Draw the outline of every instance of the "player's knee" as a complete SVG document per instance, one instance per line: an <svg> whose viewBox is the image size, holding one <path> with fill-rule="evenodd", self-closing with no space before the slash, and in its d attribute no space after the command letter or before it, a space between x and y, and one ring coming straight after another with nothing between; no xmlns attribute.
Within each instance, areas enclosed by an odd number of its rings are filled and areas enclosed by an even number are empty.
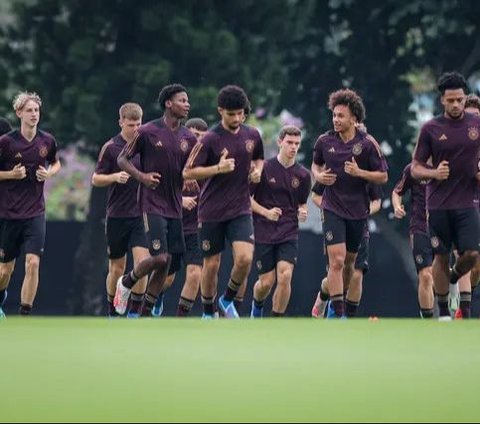
<svg viewBox="0 0 480 424"><path fill-rule="evenodd" d="M9 264L0 264L0 289L4 289L9 281L11 276L13 272L13 266L9 266Z"/></svg>
<svg viewBox="0 0 480 424"><path fill-rule="evenodd" d="M163 253L156 256L155 256L153 260L155 269L162 269L169 265L170 255L166 254L168 253Z"/></svg>
<svg viewBox="0 0 480 424"><path fill-rule="evenodd" d="M109 272L112 276L117 278L117 279L122 275L124 274L125 268L123 264L124 263L118 263L111 261L109 265Z"/></svg>
<svg viewBox="0 0 480 424"><path fill-rule="evenodd" d="M426 287L424 288L433 287L433 282L432 271L431 267L425 267L419 271L419 283L421 287Z"/></svg>
<svg viewBox="0 0 480 424"><path fill-rule="evenodd" d="M269 272L261 275L259 280L262 287L265 289L271 290L273 286L275 283L275 273L271 272Z"/></svg>
<svg viewBox="0 0 480 424"><path fill-rule="evenodd" d="M335 255L331 258L329 258L329 266L332 270L337 271L342 271L344 267L345 261L345 256L341 255Z"/></svg>
<svg viewBox="0 0 480 424"><path fill-rule="evenodd" d="M206 272L218 272L218 271L220 267L220 256L218 255L214 255L216 256L209 257L204 260L204 266L203 266Z"/></svg>
<svg viewBox="0 0 480 424"><path fill-rule="evenodd" d="M40 260L41 259L37 256L28 255L26 259L26 272L35 272L39 270Z"/></svg>
<svg viewBox="0 0 480 424"><path fill-rule="evenodd" d="M235 264L238 268L242 269L246 269L250 267L253 259L253 255L251 254L250 254L243 253L238 255L235 259Z"/></svg>
<svg viewBox="0 0 480 424"><path fill-rule="evenodd" d="M288 284L290 283L292 279L293 271L291 268L282 268L284 269L280 269L277 277L278 283L279 284L283 285L284 284Z"/></svg>

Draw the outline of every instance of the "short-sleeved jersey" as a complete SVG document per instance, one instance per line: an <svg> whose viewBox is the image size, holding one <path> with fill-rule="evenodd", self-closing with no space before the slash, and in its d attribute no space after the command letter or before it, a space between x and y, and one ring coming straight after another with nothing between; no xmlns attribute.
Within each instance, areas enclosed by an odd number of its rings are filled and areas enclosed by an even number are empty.
<svg viewBox="0 0 480 424"><path fill-rule="evenodd" d="M449 119L443 116L436 117L424 124L420 132L413 158L424 165L431 156L433 168L437 168L440 163L446 159L449 163L450 174L447 180L432 180L427 186L427 209L432 210L460 209L478 207L477 185L476 174L479 169L478 165L480 150L480 117L470 114L466 114L458 120Z"/></svg>
<svg viewBox="0 0 480 424"><path fill-rule="evenodd" d="M258 214L253 214L254 221L255 241L258 243L271 244L275 244L298 239L298 207L306 203L311 189L311 181L310 172L298 163L286 168L275 158L265 161L261 180L259 184L252 185L252 193L255 200L262 206L268 209L278 207L283 211L278 221L274 222Z"/></svg>
<svg viewBox="0 0 480 424"><path fill-rule="evenodd" d="M198 216L199 222L220 222L230 220L239 216L251 214L251 209L249 187L249 176L251 161L263 159L263 141L258 131L253 127L242 125L236 134L226 131L220 123L210 130L195 147L190 156L187 166L191 168L198 167L206 167L218 164L223 152L228 152L227 158L235 158L235 168L233 172L222 174L218 174L206 180L201 192L198 210Z"/></svg>
<svg viewBox="0 0 480 424"><path fill-rule="evenodd" d="M139 184L134 178L130 178L125 184L114 183L108 186L107 212L105 216L113 218L125 218L141 216L141 211L138 202L138 196ZM127 143L119 133L106 143L102 148L96 166L95 173L108 175L120 172L122 172L117 163L117 159L120 153ZM140 158L137 154L130 160L137 169L141 169Z"/></svg>
<svg viewBox="0 0 480 424"><path fill-rule="evenodd" d="M45 211L44 188L44 183L37 180L36 173L40 166L47 168L58 160L57 153L57 143L52 135L44 131L38 130L32 141L26 140L19 130L14 130L0 138L0 171L11 171L18 163L26 167L26 177L21 180L3 180L2 200L0 205L3 209L0 215L8 219L27 219L42 215Z"/></svg>
<svg viewBox="0 0 480 424"><path fill-rule="evenodd" d="M394 192L401 196L410 191L411 201L411 206L409 226L409 234L428 234L428 228L426 208L426 192L429 180L417 180L412 177L411 172L411 164L408 164L403 171L400 179L395 186Z"/></svg>
<svg viewBox="0 0 480 424"><path fill-rule="evenodd" d="M334 184L325 188L322 201L322 207L336 214L342 218L356 220L366 218L369 214L369 200L367 188L368 183L365 179L349 175L344 171L345 162L350 161L354 158L360 169L371 171L379 171L386 172L387 164L378 144L370 135L357 131L355 137L348 142L344 142L337 133L330 131L318 138L314 148L314 163L321 166L325 165L326 169L330 169L337 176Z"/></svg>
<svg viewBox="0 0 480 424"><path fill-rule="evenodd" d="M184 125L173 131L166 126L163 119L157 119L141 126L138 131L138 135L133 142L125 147L129 160L138 154L140 158L142 173L158 172L161 176L159 185L153 190L143 185L140 188L140 204L142 212L159 215L168 218L180 219L182 215L182 195L183 181L182 172L189 154L196 142L196 138Z"/></svg>

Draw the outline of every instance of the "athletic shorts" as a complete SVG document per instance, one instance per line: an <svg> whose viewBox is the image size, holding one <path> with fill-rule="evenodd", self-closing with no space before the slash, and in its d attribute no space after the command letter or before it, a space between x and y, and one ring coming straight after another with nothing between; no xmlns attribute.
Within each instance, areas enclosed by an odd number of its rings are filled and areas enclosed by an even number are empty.
<svg viewBox="0 0 480 424"><path fill-rule="evenodd" d="M107 218L106 223L106 233L108 257L111 259L118 259L125 256L129 248L138 247L147 248L147 243L144 225L142 217L136 217L132 218Z"/></svg>
<svg viewBox="0 0 480 424"><path fill-rule="evenodd" d="M421 271L424 268L432 266L433 256L433 252L430 237L428 234L416 233L409 236L411 237L412 251L417 273Z"/></svg>
<svg viewBox="0 0 480 424"><path fill-rule="evenodd" d="M327 246L341 243L345 243L347 252L353 253L357 253L359 249L364 233L366 223L366 219L354 220L345 219L328 210L323 210L323 228L325 244Z"/></svg>
<svg viewBox="0 0 480 424"><path fill-rule="evenodd" d="M281 261L286 261L296 266L298 253L298 240L291 240L275 244L255 243L255 264L259 275L270 272L276 268L276 264Z"/></svg>

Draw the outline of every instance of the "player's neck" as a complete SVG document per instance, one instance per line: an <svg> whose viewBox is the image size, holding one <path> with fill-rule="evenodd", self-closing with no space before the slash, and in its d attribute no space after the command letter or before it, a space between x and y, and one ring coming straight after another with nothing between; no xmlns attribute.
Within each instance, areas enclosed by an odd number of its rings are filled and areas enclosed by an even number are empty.
<svg viewBox="0 0 480 424"><path fill-rule="evenodd" d="M464 118L465 114L465 112L461 112L463 113L457 117L453 117L450 115L445 111L444 113L444 117L449 120L454 121L458 121Z"/></svg>
<svg viewBox="0 0 480 424"><path fill-rule="evenodd" d="M279 153L277 156L277 159L280 164L285 168L288 168L294 165L295 163L295 158L290 158L292 159L283 156Z"/></svg>
<svg viewBox="0 0 480 424"><path fill-rule="evenodd" d="M23 123L21 125L21 133L24 138L28 141L30 142L35 138L37 131L37 126L29 126Z"/></svg>
<svg viewBox="0 0 480 424"><path fill-rule="evenodd" d="M123 139L124 140L128 143L132 142L134 140L135 136L135 133L134 135L130 137L122 131L121 131L120 135Z"/></svg>
<svg viewBox="0 0 480 424"><path fill-rule="evenodd" d="M221 123L222 127L227 131L233 134L237 134L240 130L240 128L241 126L236 127L238 128L233 129L226 125L224 121L222 119Z"/></svg>
<svg viewBox="0 0 480 424"><path fill-rule="evenodd" d="M175 131L180 127L181 123L180 119L177 118L171 115L167 112L163 115L163 120L165 124L170 130Z"/></svg>
<svg viewBox="0 0 480 424"><path fill-rule="evenodd" d="M344 141L346 143L350 141L354 138L356 134L356 130L355 127L351 127L351 128L343 132L340 132L339 135L343 142Z"/></svg>

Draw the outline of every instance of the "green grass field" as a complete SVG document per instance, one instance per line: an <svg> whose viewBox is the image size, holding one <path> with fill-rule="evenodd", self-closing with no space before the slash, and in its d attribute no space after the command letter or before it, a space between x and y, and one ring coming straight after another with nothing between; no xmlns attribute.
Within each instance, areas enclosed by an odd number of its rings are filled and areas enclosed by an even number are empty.
<svg viewBox="0 0 480 424"><path fill-rule="evenodd" d="M341 421L478 421L480 414L478 404L480 389L480 321L446 322L411 320L381 320L374 322L360 319L339 321L306 319L218 321L163 319L136 320L89 318L9 318L0 322L0 422L34 421L107 421L111 422L140 421L199 421L203 422L274 421L284 422Z"/></svg>

